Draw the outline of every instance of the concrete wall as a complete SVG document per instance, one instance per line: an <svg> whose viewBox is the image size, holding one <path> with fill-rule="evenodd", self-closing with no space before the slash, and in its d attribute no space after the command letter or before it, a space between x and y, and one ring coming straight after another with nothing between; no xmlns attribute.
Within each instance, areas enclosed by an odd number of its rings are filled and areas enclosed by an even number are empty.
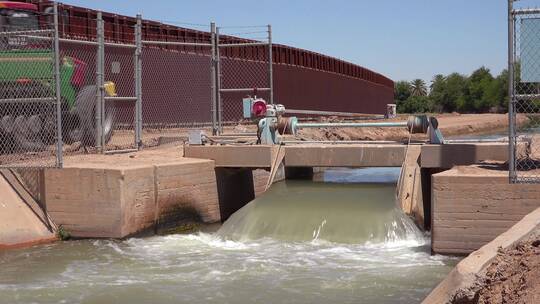
<svg viewBox="0 0 540 304"><path fill-rule="evenodd" d="M75 237L108 237L121 238L150 228L157 224L172 220L180 220L188 215L204 222L219 222L220 218L214 163L209 160L185 160L157 165L133 162L131 166L104 166L70 167L62 169L50 169L45 171L44 198L44 205L55 223L62 226Z"/></svg>
<svg viewBox="0 0 540 304"><path fill-rule="evenodd" d="M475 166L468 167L456 167L452 169L432 176L432 249L435 253L458 254L466 254L478 249L494 239L500 234L507 230L529 213L540 206L540 185L508 184L508 171L503 171L497 168L488 169Z"/></svg>
<svg viewBox="0 0 540 304"><path fill-rule="evenodd" d="M493 260L495 259L499 250L509 248L532 233L540 229L540 207L526 216L508 230L461 261L451 272L428 296L422 303L426 304L451 303L473 303L474 294L466 291L474 286L475 282L480 279Z"/></svg>

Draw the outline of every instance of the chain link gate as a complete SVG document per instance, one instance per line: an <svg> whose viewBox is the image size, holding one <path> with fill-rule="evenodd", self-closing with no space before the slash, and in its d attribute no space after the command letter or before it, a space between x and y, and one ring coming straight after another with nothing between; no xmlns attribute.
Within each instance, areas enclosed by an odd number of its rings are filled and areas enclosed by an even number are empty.
<svg viewBox="0 0 540 304"><path fill-rule="evenodd" d="M177 136L186 128L197 128L215 125L215 95L214 90L215 84L215 47L214 43L215 33L215 26L212 22L210 26L210 35L202 32L198 37L189 37L153 32L151 28L143 28L144 38L142 42L142 86L144 102L142 111L143 115L143 123L142 140L148 145L155 145L159 137L165 136Z"/></svg>
<svg viewBox="0 0 540 304"><path fill-rule="evenodd" d="M236 37L243 34L267 34L264 38L243 39L227 37L223 37L223 28L217 28L216 32L217 88L217 119L218 123L217 130L218 135L223 133L223 126L238 123L243 119L243 111L242 98L248 95L260 97L273 104L272 32L270 25L264 26L265 30L252 30L262 27L258 26L228 27L233 28L249 29L245 33L228 33Z"/></svg>
<svg viewBox="0 0 540 304"><path fill-rule="evenodd" d="M509 0L509 46L509 94L510 98L509 115L509 139L510 147L509 170L511 183L540 183L540 9L513 9L513 0ZM528 123L522 128L518 123L518 119L527 119Z"/></svg>

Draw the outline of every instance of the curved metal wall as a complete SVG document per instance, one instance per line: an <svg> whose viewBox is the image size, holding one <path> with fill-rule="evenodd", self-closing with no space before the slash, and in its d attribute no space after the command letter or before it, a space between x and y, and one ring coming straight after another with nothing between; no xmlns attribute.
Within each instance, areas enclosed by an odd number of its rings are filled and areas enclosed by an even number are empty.
<svg viewBox="0 0 540 304"><path fill-rule="evenodd" d="M378 73L354 64L325 55L284 45L274 44L273 49L275 101L284 104L289 108L302 109L383 114L386 110L386 104L393 103L393 90L394 84L392 80ZM61 15L60 22L61 34L66 38L95 40L95 22L97 11L90 9L61 4L59 10ZM144 20L143 25L143 39L154 40L192 42L209 42L211 33ZM116 42L133 43L136 18L107 13L103 13L107 40ZM244 47L242 48L228 48L224 56L225 58L253 60L261 49ZM163 47L164 50L171 49L176 53L185 52L188 57L194 53L205 57L207 51L202 48L192 47ZM25 0L39 6L41 11L51 5L51 1ZM231 43L249 41L238 37L223 36L224 41ZM145 90L152 92L152 82L145 80ZM239 63L238 68L239 73L248 65ZM177 68L183 68L183 63L172 63ZM145 58L156 63L159 58ZM151 98L152 94L145 94L145 100ZM154 106L159 101L153 100ZM194 113L192 115L202 115Z"/></svg>

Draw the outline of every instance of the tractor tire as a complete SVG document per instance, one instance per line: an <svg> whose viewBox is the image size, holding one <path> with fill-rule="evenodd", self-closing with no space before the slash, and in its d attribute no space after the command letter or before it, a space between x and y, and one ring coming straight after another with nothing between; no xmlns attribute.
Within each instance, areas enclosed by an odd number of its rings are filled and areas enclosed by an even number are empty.
<svg viewBox="0 0 540 304"><path fill-rule="evenodd" d="M46 104L28 103L23 102L2 104L1 100L14 98L24 101L25 98L42 98L52 96L52 91L46 86L39 82L33 82L29 84L19 84L12 82L1 82L0 87L0 153L29 152L37 152L45 150L50 141L55 139L55 124L52 129L48 128L50 117L54 114L55 107Z"/></svg>
<svg viewBox="0 0 540 304"><path fill-rule="evenodd" d="M76 102L74 107L70 112L72 119L68 120L71 125L66 127L68 128L68 140L74 142L80 141L84 146L95 146L97 130L95 120L95 111L97 88L96 86L84 86L79 92L76 98ZM103 124L103 131L105 144L109 142L112 137L114 131L116 110L115 109L114 104L106 103Z"/></svg>

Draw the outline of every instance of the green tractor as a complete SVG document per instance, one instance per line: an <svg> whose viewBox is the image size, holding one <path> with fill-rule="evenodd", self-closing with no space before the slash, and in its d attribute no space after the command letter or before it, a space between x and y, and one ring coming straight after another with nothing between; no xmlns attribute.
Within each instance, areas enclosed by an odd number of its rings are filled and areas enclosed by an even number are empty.
<svg viewBox="0 0 540 304"><path fill-rule="evenodd" d="M50 37L39 37L40 24L38 18L38 9L36 5L25 3L0 1L0 153L36 152L45 150L56 141L56 112L54 70L54 53ZM85 85L86 71L86 63L76 58L68 56L60 56L60 76L62 120L62 136L65 143L81 142L84 146L94 146L96 142L95 110L97 89L95 85ZM115 118L114 105L106 106L103 118L103 131L105 142L109 141L114 130ZM108 96L115 96L115 85L111 82L105 82L105 91Z"/></svg>

